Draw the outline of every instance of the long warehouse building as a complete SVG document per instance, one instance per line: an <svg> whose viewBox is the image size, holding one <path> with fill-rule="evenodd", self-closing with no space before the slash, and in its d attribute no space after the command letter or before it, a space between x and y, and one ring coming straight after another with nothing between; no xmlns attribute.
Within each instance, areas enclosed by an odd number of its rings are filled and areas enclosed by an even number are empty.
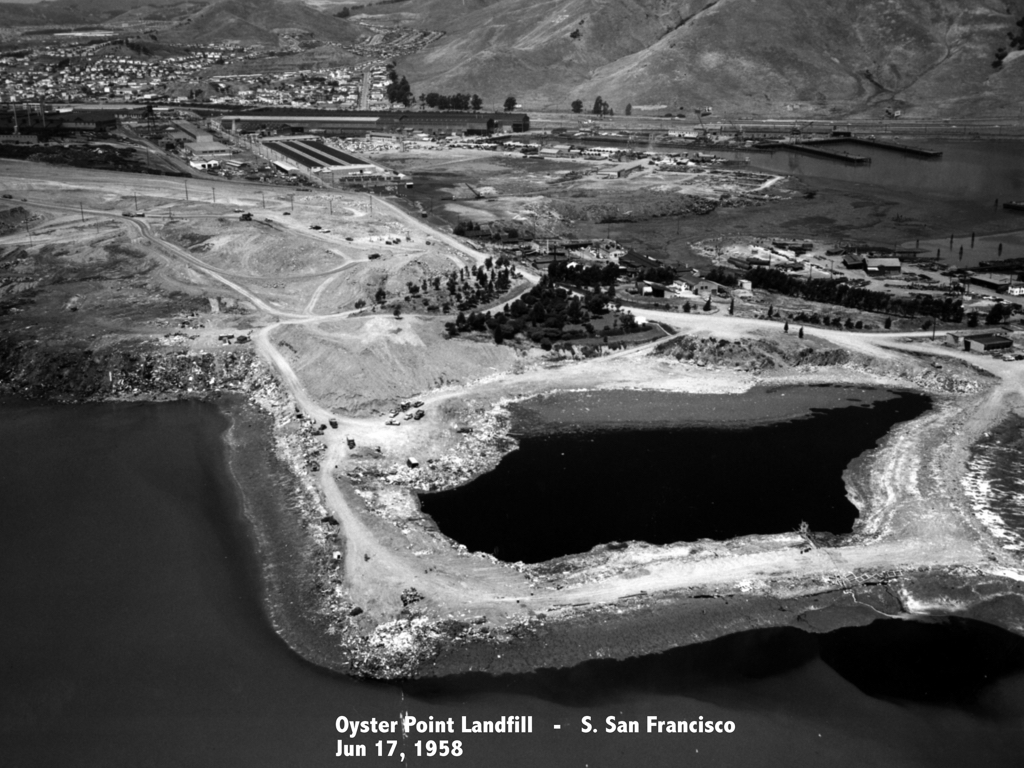
<svg viewBox="0 0 1024 768"><path fill-rule="evenodd" d="M320 174L329 173L335 180L346 181L368 180L379 181L408 181L409 177L331 146L319 140L307 137L301 138L286 138L262 141L262 146L284 163L304 168L313 173Z"/></svg>
<svg viewBox="0 0 1024 768"><path fill-rule="evenodd" d="M296 109L263 109L242 113L223 115L220 119L224 130L247 133L263 131L280 135L311 132L341 136L362 136L369 132L413 132L475 134L510 133L529 131L529 115L522 113L478 113L466 112L314 110Z"/></svg>

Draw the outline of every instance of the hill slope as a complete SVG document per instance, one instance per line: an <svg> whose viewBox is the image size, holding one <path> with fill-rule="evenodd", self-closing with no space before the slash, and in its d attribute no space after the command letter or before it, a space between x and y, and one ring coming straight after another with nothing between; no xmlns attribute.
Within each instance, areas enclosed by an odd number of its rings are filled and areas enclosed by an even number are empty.
<svg viewBox="0 0 1024 768"><path fill-rule="evenodd" d="M449 33L437 44L399 64L416 91L479 92L493 106L513 92L527 108L565 108L577 96L589 108L600 95L620 113L627 103L674 110L712 104L718 113L775 115L879 113L884 105L922 114L952 114L991 110L1017 113L1024 91L1024 60L1012 53L999 69L992 66L996 49L1005 45L1024 9L1020 0L785 0L468 0L415 0L380 8L401 13L408 23Z"/></svg>
<svg viewBox="0 0 1024 768"><path fill-rule="evenodd" d="M307 36L323 41L348 42L356 40L361 34L358 27L351 22L314 10L298 0L217 0L193 15L191 21L161 35L161 39L188 42L238 41L243 44L259 44L276 45L280 35Z"/></svg>

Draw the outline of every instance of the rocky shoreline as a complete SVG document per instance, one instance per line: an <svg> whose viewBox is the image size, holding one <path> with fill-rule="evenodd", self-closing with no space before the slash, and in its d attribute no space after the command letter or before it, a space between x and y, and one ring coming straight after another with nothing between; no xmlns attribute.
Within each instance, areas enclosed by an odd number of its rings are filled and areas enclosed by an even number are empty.
<svg viewBox="0 0 1024 768"><path fill-rule="evenodd" d="M610 603L569 605L553 613L530 613L491 624L483 616L467 619L438 616L422 607L416 588L406 589L392 618L370 617L352 600L343 576L345 551L337 523L323 499L316 475L324 446L315 423L297 413L294 402L250 347L198 352L181 348L123 344L95 350L29 343L8 346L0 356L0 393L29 399L59 401L204 399L216 403L232 422L226 437L230 465L259 545L266 610L276 631L302 658L341 673L385 680L454 674L474 670L503 673L572 665L586 658L625 658L755 627L789 625L816 632L868 621L877 616L906 614L906 596L956 582L956 590L976 594L975 604L965 613L1020 631L1015 618L993 621L992 597L1018 595L1005 580L939 567L892 575L869 574L853 591L841 583L803 584L789 596L732 589L628 595ZM438 490L459 485L494 467L514 445L507 399L460 413L456 440L415 469L392 458L354 463L333 478L353 505L404 535L423 535L423 520L412 490ZM539 586L571 583L580 569L612 567L624 547L607 546L583 555L531 566L493 563L520 573ZM934 392L968 391L979 386L942 373L917 370L912 378ZM426 531L433 543L460 557L479 557L434 532ZM855 494L868 467L862 459L851 470ZM396 501L414 507L390 515L386 506ZM629 551L651 549L634 541Z"/></svg>

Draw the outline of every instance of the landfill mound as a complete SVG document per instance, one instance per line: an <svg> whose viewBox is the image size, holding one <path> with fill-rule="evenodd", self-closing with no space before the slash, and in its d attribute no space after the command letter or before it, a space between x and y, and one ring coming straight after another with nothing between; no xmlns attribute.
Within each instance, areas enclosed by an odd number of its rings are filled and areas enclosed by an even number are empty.
<svg viewBox="0 0 1024 768"><path fill-rule="evenodd" d="M438 325L412 318L401 319L369 317L322 324L286 326L274 334L274 342L293 368L311 397L329 409L355 414L378 413L396 401L450 384L463 383L488 375L509 370L516 358L515 350L502 345L462 340L445 340Z"/></svg>

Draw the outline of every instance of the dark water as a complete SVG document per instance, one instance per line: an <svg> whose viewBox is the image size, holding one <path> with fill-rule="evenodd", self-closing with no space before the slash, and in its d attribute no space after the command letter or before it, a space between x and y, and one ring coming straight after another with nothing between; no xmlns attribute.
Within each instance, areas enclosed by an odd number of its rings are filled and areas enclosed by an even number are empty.
<svg viewBox="0 0 1024 768"><path fill-rule="evenodd" d="M820 410L809 417L737 430L708 426L651 430L624 429L523 437L518 450L505 457L496 469L459 488L420 496L422 506L444 533L474 551L488 552L505 561L539 562L563 555L584 552L601 543L636 540L660 544L705 539L726 540L740 535L791 532L805 520L812 530L837 534L851 532L858 511L847 499L842 473L852 460L875 445L895 423L917 417L930 406L927 396L902 394L889 400Z"/></svg>
<svg viewBox="0 0 1024 768"><path fill-rule="evenodd" d="M821 146L825 148L871 158L871 165L855 165L781 150L772 153L750 152L714 152L724 157L749 157L753 168L782 174L860 183L929 196L949 198L992 206L996 197L1004 201L1020 199L1024 194L1024 146L1020 141L913 141L907 143L920 148L944 152L941 158L924 158L907 155L890 150L840 142Z"/></svg>
<svg viewBox="0 0 1024 768"><path fill-rule="evenodd" d="M818 638L794 630L749 632L663 655L625 662L591 662L569 670L499 678L472 675L406 687L362 683L326 673L301 661L280 642L263 615L249 537L227 469L220 439L225 420L209 405L156 405L0 408L0 766L70 766L117 768L204 766L259 768L338 765L335 717L395 719L403 709L419 717L493 719L509 713L534 716L532 735L455 736L463 742L462 758L415 758L413 737L400 742L409 764L474 766L865 766L1016 766L1024 746L1024 645L1018 637L974 625L922 626L898 622L879 636L874 627ZM646 722L644 718L730 720L737 724L733 735L580 734L580 719L587 714L601 727L607 715ZM931 670L926 692L913 674L906 685L876 691L874 659L892 656ZM400 765L399 760L373 757L375 736L360 738L371 752L356 765ZM853 662L843 678L822 658ZM902 681L904 663L885 668L887 676Z"/></svg>

